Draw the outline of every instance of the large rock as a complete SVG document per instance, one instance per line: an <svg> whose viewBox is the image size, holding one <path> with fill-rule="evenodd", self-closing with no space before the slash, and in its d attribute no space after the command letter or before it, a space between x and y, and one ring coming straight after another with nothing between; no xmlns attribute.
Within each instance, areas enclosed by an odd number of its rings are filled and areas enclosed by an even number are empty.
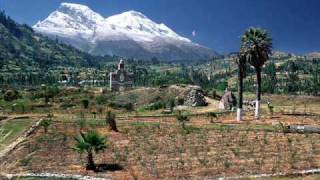
<svg viewBox="0 0 320 180"><path fill-rule="evenodd" d="M191 89L189 93L185 96L184 104L188 106L194 106L192 107L201 106L207 106L208 104L204 96L204 94L201 88L199 87L195 87Z"/></svg>
<svg viewBox="0 0 320 180"><path fill-rule="evenodd" d="M221 110L232 110L234 106L235 107L237 103L236 98L232 92L231 91L227 91L222 97L219 103L219 107L217 107Z"/></svg>

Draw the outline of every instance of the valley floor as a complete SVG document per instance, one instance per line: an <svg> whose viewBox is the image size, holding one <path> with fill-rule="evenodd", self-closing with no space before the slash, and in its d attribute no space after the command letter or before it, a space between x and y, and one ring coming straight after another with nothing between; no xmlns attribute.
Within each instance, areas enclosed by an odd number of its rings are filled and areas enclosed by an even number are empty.
<svg viewBox="0 0 320 180"><path fill-rule="evenodd" d="M318 134L283 134L276 122L288 124L318 124L318 116L308 116L304 117L278 114L274 114L271 118L266 117L262 120L248 120L238 123L231 119L231 115L222 116L212 123L207 117L202 115L192 117L187 126L187 130L182 130L174 117L122 118L118 122L120 133L110 132L103 121L98 119L88 121L86 127L80 127L78 123L61 121L61 116L56 117L47 134L40 128L25 141L17 146L14 150L1 159L0 171L8 173L23 173L30 172L39 173L43 172L86 175L116 179L174 179L189 178L193 179L214 178L229 176L258 174L265 173L269 174L282 172L291 173L299 170L319 168L320 164L319 158L320 154L320 139ZM74 142L73 137L77 136L80 130L85 131L93 128L107 137L109 146L107 150L96 156L96 162L102 167L102 172L98 173L87 171L83 168L85 161L85 155L80 156L72 150Z"/></svg>

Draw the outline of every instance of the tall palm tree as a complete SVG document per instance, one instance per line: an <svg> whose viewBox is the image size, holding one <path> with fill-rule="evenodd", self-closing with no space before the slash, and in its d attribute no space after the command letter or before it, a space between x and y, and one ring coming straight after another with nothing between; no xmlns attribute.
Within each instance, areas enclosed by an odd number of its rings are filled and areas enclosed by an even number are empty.
<svg viewBox="0 0 320 180"><path fill-rule="evenodd" d="M243 97L243 78L245 77L246 63L246 57L242 55L240 53L236 59L236 63L238 64L238 98L237 117L237 121L241 121L242 119L242 115Z"/></svg>
<svg viewBox="0 0 320 180"><path fill-rule="evenodd" d="M85 152L87 153L87 160L86 169L89 170L95 170L96 168L95 162L94 161L93 152L98 153L98 152L103 150L107 147L106 142L106 138L102 136L95 131L91 131L87 133L83 133L81 132L79 136L75 137L76 143L74 149L74 150L81 154Z"/></svg>
<svg viewBox="0 0 320 180"><path fill-rule="evenodd" d="M244 55L247 61L248 62L254 67L256 71L257 81L257 90L256 92L257 96L255 113L255 117L259 120L260 111L261 89L261 73L262 67L267 60L268 60L272 50L272 40L267 31L259 28L249 28L244 34L242 37L241 41L240 54Z"/></svg>

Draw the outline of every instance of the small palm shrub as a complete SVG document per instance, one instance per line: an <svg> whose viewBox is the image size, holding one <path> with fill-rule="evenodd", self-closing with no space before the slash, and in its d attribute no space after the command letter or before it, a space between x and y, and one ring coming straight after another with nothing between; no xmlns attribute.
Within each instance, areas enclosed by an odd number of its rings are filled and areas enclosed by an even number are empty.
<svg viewBox="0 0 320 180"><path fill-rule="evenodd" d="M75 142L76 140L75 146L73 149L80 154L85 153L87 154L87 158L86 169L89 170L96 170L96 165L94 161L94 153L98 153L103 150L107 148L106 139L106 138L102 136L95 131L90 131L87 133L83 133L81 132L79 136L75 137Z"/></svg>

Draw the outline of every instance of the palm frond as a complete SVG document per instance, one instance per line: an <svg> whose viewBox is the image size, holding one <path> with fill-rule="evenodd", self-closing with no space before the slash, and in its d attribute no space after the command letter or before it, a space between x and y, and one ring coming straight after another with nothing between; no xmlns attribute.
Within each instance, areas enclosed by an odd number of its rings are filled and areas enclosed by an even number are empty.
<svg viewBox="0 0 320 180"><path fill-rule="evenodd" d="M75 145L74 150L80 153L82 153L85 151L89 152L89 151L93 150L96 152L100 151L106 148L107 148L106 142L106 138L102 136L95 131L91 131L87 133L83 133L81 132L79 136L75 137L76 144Z"/></svg>
<svg viewBox="0 0 320 180"><path fill-rule="evenodd" d="M249 28L244 34L241 39L240 54L244 57L246 57L247 62L248 62L253 66L257 68L261 68L266 61L268 60L269 56L272 52L272 40L267 31L259 28Z"/></svg>

